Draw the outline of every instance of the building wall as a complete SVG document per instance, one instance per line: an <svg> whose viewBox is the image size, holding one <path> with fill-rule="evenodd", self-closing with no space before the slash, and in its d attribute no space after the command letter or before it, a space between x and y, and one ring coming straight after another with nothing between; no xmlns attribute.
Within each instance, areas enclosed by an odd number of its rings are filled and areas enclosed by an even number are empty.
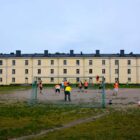
<svg viewBox="0 0 140 140"><path fill-rule="evenodd" d="M3 63L4 64L0 65L0 70L2 70L2 74L1 72L0 77L3 81L0 81L0 85L18 84L31 83L32 83L34 77L36 76L45 77L49 76L50 77L88 77L96 77L97 75L102 76L106 77L105 78L106 83L114 83L116 78L117 79L118 79L120 83L140 83L140 58L132 57L129 58L125 57L94 57L63 57L58 58L48 57L40 57L36 58L32 57L33 58L27 57L29 58L15 57L13 57L8 58L0 58L3 62ZM46 79L44 77L44 82L48 83L52 80L50 78ZM115 65L115 60L119 61L119 65ZM119 69L119 73L115 73L115 69ZM131 60L131 64L129 65L127 60ZM68 73L64 74L64 73L64 69L66 69ZM62 78L58 80L55 82L59 82L63 79ZM28 61L28 65L25 65L25 61ZM75 62L79 60L79 65ZM93 73L89 73L89 68L92 72ZM15 66L13 63L14 59L15 61ZM54 61L53 65L50 61ZM28 73L25 73L26 70L28 70ZM63 64L65 60L66 64ZM91 66L90 64L91 60L92 62ZM129 70L130 74L127 74ZM102 72L105 70L105 73ZM37 72L41 72L40 74ZM94 82L96 81L94 78ZM79 73L76 72L79 71ZM14 73L15 70L15 75ZM15 82L14 80L15 77Z"/></svg>

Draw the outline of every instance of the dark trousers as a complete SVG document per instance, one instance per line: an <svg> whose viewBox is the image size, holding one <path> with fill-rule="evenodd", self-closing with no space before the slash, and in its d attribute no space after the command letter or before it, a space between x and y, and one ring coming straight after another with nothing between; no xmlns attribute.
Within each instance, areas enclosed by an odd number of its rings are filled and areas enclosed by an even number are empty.
<svg viewBox="0 0 140 140"><path fill-rule="evenodd" d="M71 101L70 94L70 92L69 91L65 91L65 101L67 101L67 97L68 95L68 100Z"/></svg>

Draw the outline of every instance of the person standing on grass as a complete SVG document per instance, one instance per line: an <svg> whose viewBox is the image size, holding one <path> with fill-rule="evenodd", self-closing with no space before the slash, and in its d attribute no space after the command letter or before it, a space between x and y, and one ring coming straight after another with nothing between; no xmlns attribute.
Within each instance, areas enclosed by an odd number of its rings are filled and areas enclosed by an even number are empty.
<svg viewBox="0 0 140 140"><path fill-rule="evenodd" d="M40 79L38 86L39 89L41 94L42 94L43 85L41 80Z"/></svg>
<svg viewBox="0 0 140 140"><path fill-rule="evenodd" d="M56 84L55 87L55 93L59 93L60 95L60 88L61 88L59 84Z"/></svg>
<svg viewBox="0 0 140 140"><path fill-rule="evenodd" d="M67 97L68 95L68 100L71 101L71 91L72 89L70 85L69 84L68 82L67 85L65 88L65 101L67 101Z"/></svg>
<svg viewBox="0 0 140 140"><path fill-rule="evenodd" d="M87 79L86 81L85 79L84 86L85 91L87 94L88 84Z"/></svg>
<svg viewBox="0 0 140 140"><path fill-rule="evenodd" d="M113 95L117 95L118 94L118 90L119 86L118 81L115 81L114 86L114 88Z"/></svg>

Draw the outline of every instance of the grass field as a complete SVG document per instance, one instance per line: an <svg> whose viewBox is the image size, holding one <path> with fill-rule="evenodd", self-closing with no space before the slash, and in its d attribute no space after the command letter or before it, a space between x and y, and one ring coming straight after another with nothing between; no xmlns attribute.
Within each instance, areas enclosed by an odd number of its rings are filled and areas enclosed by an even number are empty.
<svg viewBox="0 0 140 140"><path fill-rule="evenodd" d="M33 87L30 85L2 85L4 86L0 86L0 94L5 93L5 92L9 93L9 91L21 90L25 90L30 89ZM138 84L120 84L119 88L140 88L140 85ZM113 89L113 84L105 84L105 88L108 89ZM96 89L99 88L99 85L94 84L94 86L92 88ZM44 87L54 87L54 85L44 85ZM73 87L76 87L74 84ZM89 88L91 88L90 86Z"/></svg>
<svg viewBox="0 0 140 140"><path fill-rule="evenodd" d="M92 122L78 125L71 128L66 129L49 133L48 135L38 138L33 139L36 140L79 140L139 140L140 138L140 109L136 108L138 109L131 108L124 111L118 111L110 110L110 114L104 117Z"/></svg>
<svg viewBox="0 0 140 140"><path fill-rule="evenodd" d="M30 86L32 85L21 85L23 86L19 85L8 85L6 86L5 84L4 86L0 86L0 94L11 93L13 93L11 91L21 90L25 90L33 88Z"/></svg>
<svg viewBox="0 0 140 140"><path fill-rule="evenodd" d="M135 140L139 140L140 136L140 124L139 126L140 118L140 108L133 108L121 110L117 111L111 108L106 109L90 108L83 108L72 106L53 106L45 104L41 104L31 107L24 103L16 103L14 104L0 104L0 139L3 140L7 140L7 139L19 137L27 135L39 133L42 130L50 129L51 128L60 127L65 124L72 122L81 118L86 118L100 114L101 114L107 111L109 113L108 115L88 123L80 124L76 126L48 133L46 136L37 137L34 139L49 140L56 140L54 139L61 140L87 140L96 139L103 140L107 138L107 140L121 139L130 140L128 139Z"/></svg>
<svg viewBox="0 0 140 140"><path fill-rule="evenodd" d="M100 110L89 108L82 108L70 107L64 106L66 107L61 106L61 107L54 106L42 104L35 106L31 107L26 104L16 103L18 104L1 104L0 107L0 139L8 139L13 137L17 137L30 134L39 132L40 130L47 129L60 126L63 124L76 120L80 118L84 118L88 117L92 115L96 115L99 113L104 112L104 110L100 109Z"/></svg>
<svg viewBox="0 0 140 140"><path fill-rule="evenodd" d="M77 140L136 140L140 140L140 107L137 106L137 103L140 99L140 90L136 88L137 89L124 88L120 89L118 96L112 96L112 90L108 89L106 91L106 103L108 103L108 100L112 99L112 105L107 105L105 109L99 108L91 108L78 105L79 99L82 105L85 100L87 104L91 98L98 99L99 94L97 90L93 90L89 89L88 93L81 93L77 92L77 89L73 89L71 106L69 102L63 105L57 104L48 104L47 101L51 101L55 100L63 102L63 92L59 95L55 95L54 89L43 88L45 94L38 94L39 103L33 106L29 106L27 100L31 98L31 86L0 86L0 140L9 140L12 138L16 138L30 135L34 136L30 139L41 140ZM85 120L87 119L107 112L108 114L103 117L96 119L94 119L89 122L83 123L67 128L62 127L66 125L75 121L77 122L81 119ZM61 128L60 130L56 130L52 132L48 132L47 134L38 136L36 135L46 130L54 129L57 128Z"/></svg>

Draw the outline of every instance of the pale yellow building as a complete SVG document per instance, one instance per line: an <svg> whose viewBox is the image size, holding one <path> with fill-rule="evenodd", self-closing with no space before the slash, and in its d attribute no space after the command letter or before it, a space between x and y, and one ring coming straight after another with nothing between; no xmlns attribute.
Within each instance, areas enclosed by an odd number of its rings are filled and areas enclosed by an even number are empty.
<svg viewBox="0 0 140 140"><path fill-rule="evenodd" d="M140 54L132 54L134 53L126 54L125 55L124 50L121 50L120 53L116 54L101 54L99 50L98 50L94 53L89 54L85 54L81 52L80 54L75 54L73 50L70 50L70 53L67 54L61 53L50 54L47 49L41 54L22 54L20 50L17 50L15 54L14 53L6 54L0 54L0 85L19 84L29 83L30 85L33 81L34 77L48 77L47 82L51 83L55 82L56 78L54 77L74 77L75 77L78 81L80 77L89 77L104 76L105 78L105 82L108 83L114 83L116 79L117 81L118 79L120 83L130 83L139 84L140 82ZM62 79L63 78L59 78L59 83Z"/></svg>

